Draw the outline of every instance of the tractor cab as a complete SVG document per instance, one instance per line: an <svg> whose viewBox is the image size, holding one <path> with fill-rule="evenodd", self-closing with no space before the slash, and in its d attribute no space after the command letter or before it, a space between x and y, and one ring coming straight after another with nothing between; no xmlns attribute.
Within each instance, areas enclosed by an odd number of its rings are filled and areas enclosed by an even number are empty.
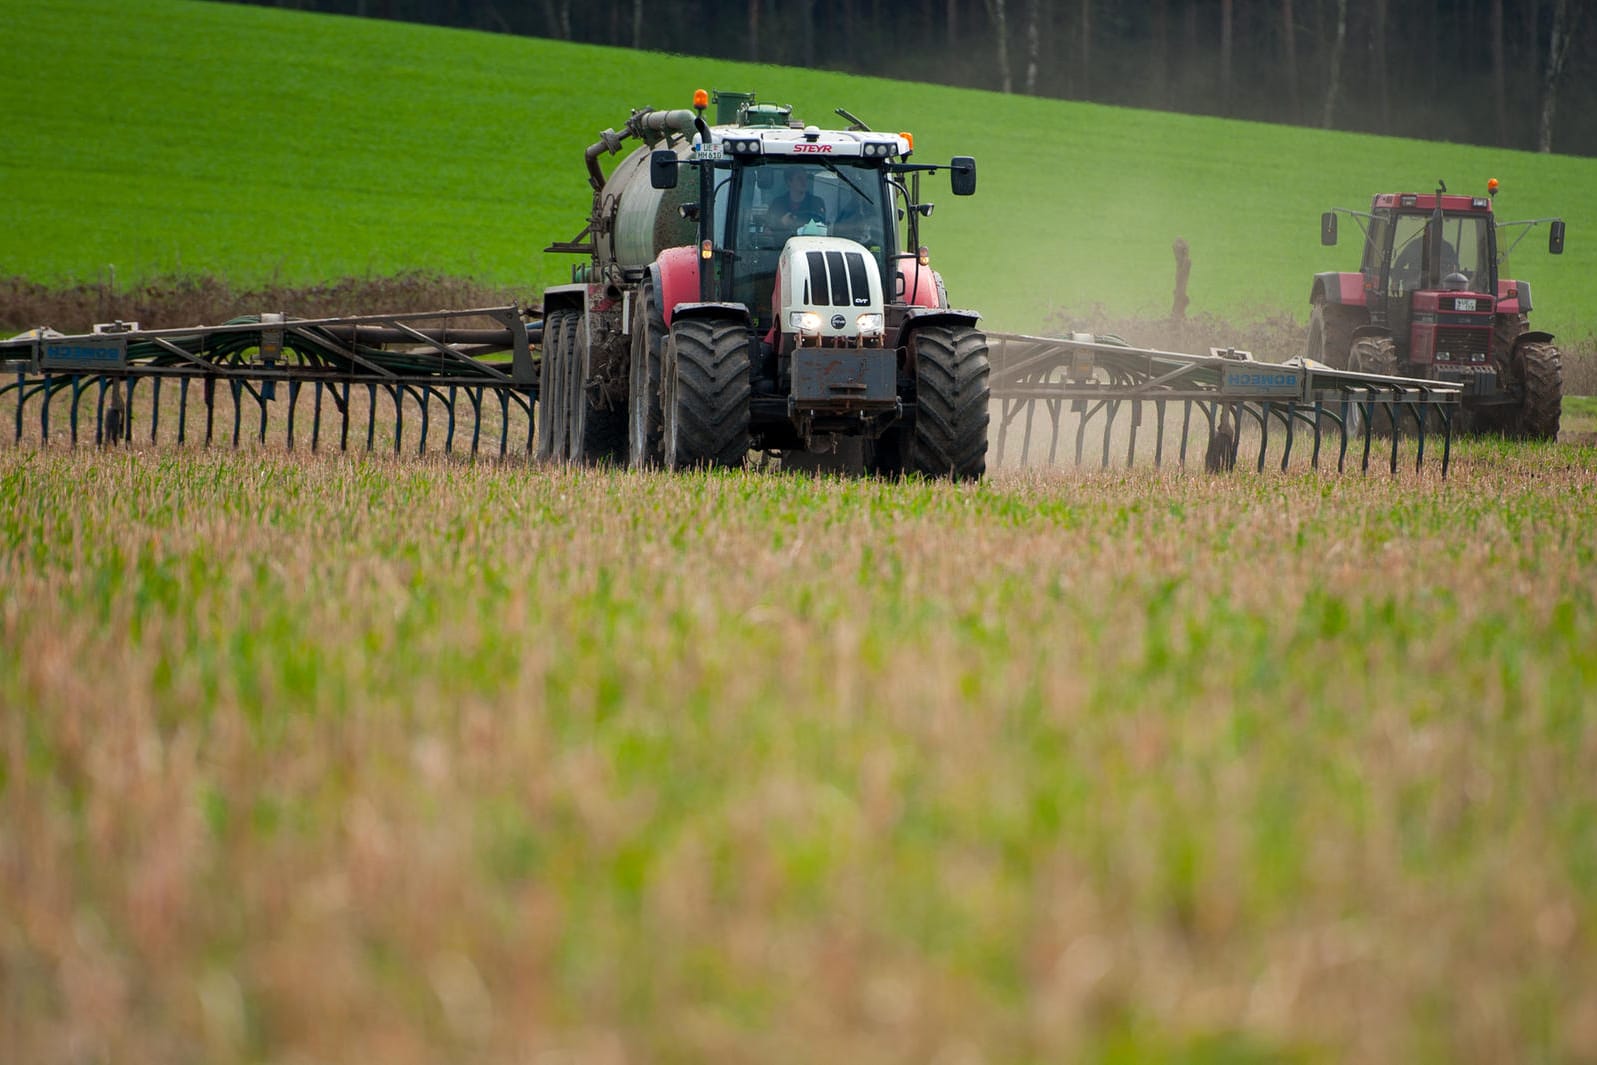
<svg viewBox="0 0 1597 1065"><path fill-rule="evenodd" d="M1413 364L1449 363L1484 364L1489 352L1497 289L1496 238L1490 198L1403 193L1376 195L1369 215L1365 250L1361 266L1372 325L1386 328L1394 337L1406 338L1407 361Z"/></svg>
<svg viewBox="0 0 1597 1065"><path fill-rule="evenodd" d="M941 167L911 163L912 137L864 129L824 130L790 119L789 109L746 103L733 125L718 125L671 160L662 152L656 187L675 183L674 166L685 161L697 171L699 196L686 210L699 225L699 296L702 301L738 304L747 309L756 332L776 339L806 336L814 316L800 317L798 312L813 312L821 318L820 340L853 342L883 335L884 303L934 305L935 285L917 258L919 219L931 213L931 205L918 203L918 174ZM955 194L966 195L974 189L974 162L957 158L952 165ZM782 302L782 292L799 293L803 307ZM804 279L782 273L794 267L804 274ZM795 241L803 241L803 255L797 254Z"/></svg>

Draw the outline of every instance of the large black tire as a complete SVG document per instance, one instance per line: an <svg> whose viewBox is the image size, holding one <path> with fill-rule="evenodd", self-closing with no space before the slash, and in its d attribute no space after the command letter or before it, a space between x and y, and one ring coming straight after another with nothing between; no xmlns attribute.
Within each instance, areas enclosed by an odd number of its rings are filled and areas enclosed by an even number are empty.
<svg viewBox="0 0 1597 1065"><path fill-rule="evenodd" d="M573 315L573 322L562 352L564 379L566 454L569 461L576 462L581 461L580 442L585 423L585 413L583 399L583 384L586 368L586 343L587 333L585 316L579 312Z"/></svg>
<svg viewBox="0 0 1597 1065"><path fill-rule="evenodd" d="M573 341L567 351L567 359L570 370L568 416L568 456L576 464L619 464L626 458L627 411L603 405L605 401L602 391L589 386L591 371L591 348L586 317L578 314Z"/></svg>
<svg viewBox="0 0 1597 1065"><path fill-rule="evenodd" d="M1353 329L1360 323L1360 316L1352 308L1326 303L1322 295L1313 301L1310 315L1306 348L1306 356L1337 369L1349 368Z"/></svg>
<svg viewBox="0 0 1597 1065"><path fill-rule="evenodd" d="M750 370L747 329L739 320L692 318L675 322L670 330L663 372L663 451L666 464L671 470L698 467L741 467L746 459L750 444L749 420Z"/></svg>
<svg viewBox="0 0 1597 1065"><path fill-rule="evenodd" d="M566 403L564 373L565 336L568 326L573 323L574 315L567 311L554 311L547 314L544 321L537 420L537 457L547 461L561 461L565 456L567 439L564 414Z"/></svg>
<svg viewBox="0 0 1597 1065"><path fill-rule="evenodd" d="M569 461L571 457L570 442L573 391L572 379L576 372L574 364L578 325L582 317L580 313L574 311L565 313L562 325L557 360L558 379L557 384L560 401L556 409L554 427L559 460Z"/></svg>
<svg viewBox="0 0 1597 1065"><path fill-rule="evenodd" d="M1477 431L1499 433L1512 437L1540 440L1556 440L1561 419L1562 383L1561 355L1554 346L1542 342L1518 340L1529 328L1528 315L1499 316L1494 325L1493 358L1502 388L1522 390L1523 396L1520 407L1496 405L1478 408L1474 420Z"/></svg>
<svg viewBox="0 0 1597 1065"><path fill-rule="evenodd" d="M1386 336L1362 336L1351 344L1348 368L1354 371L1389 376L1400 376L1400 364L1395 340Z"/></svg>
<svg viewBox="0 0 1597 1065"><path fill-rule="evenodd" d="M916 331L912 339L916 377L916 415L905 463L906 470L930 477L946 477L958 480L980 478L985 473L988 437L990 391L988 346L985 335L968 326L928 326Z"/></svg>
<svg viewBox="0 0 1597 1065"><path fill-rule="evenodd" d="M667 332L659 300L652 283L646 283L640 293L632 322L631 364L629 369L628 444L629 465L634 469L654 468L662 464L661 371Z"/></svg>
<svg viewBox="0 0 1597 1065"><path fill-rule="evenodd" d="M1555 346L1543 342L1528 341L1518 344L1514 350L1514 365L1524 390L1523 402L1511 423L1512 435L1533 440L1556 441L1560 430L1562 390L1561 355Z"/></svg>
<svg viewBox="0 0 1597 1065"><path fill-rule="evenodd" d="M1395 340L1386 336L1362 336L1352 342L1347 368L1353 371L1388 376L1400 376L1400 365ZM1373 432L1378 435L1390 435L1392 427L1392 404L1377 402L1374 409ZM1356 432L1362 434L1362 408L1355 406L1350 409L1348 432L1351 436ZM1399 433L1403 429L1399 412Z"/></svg>

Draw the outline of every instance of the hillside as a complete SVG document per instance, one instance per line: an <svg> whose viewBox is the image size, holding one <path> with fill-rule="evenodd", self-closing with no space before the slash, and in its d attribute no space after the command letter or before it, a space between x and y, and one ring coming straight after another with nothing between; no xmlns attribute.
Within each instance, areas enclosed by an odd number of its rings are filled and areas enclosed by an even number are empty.
<svg viewBox="0 0 1597 1065"><path fill-rule="evenodd" d="M1535 281L1539 324L1569 337L1591 334L1582 281L1597 264L1597 161L1164 114L407 25L183 0L64 0L47 6L0 0L0 40L9 55L31 57L0 72L11 149L0 164L0 271L46 282L208 271L243 281L309 281L420 268L535 291L566 276L572 260L540 253L548 242L573 236L587 212L581 150L636 105L680 106L695 86L752 88L818 122L842 105L872 122L915 131L922 158L977 155L982 183L974 201L944 201L926 237L957 301L983 310L996 327L1037 330L1060 307L1158 313L1168 307L1174 237L1192 245L1192 310L1234 315L1274 309L1301 314L1312 272L1352 266L1356 249L1319 247L1317 213L1332 204L1358 207L1378 188L1428 189L1442 176L1458 191L1501 179L1500 211L1511 218L1561 214L1570 221L1569 253L1550 260L1538 233L1523 245L1514 273Z"/></svg>

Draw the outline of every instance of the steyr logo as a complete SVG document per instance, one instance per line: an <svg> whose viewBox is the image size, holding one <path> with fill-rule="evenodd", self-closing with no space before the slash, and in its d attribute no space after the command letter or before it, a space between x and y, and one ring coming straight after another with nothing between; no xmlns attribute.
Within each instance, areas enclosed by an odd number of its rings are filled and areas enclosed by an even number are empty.
<svg viewBox="0 0 1597 1065"><path fill-rule="evenodd" d="M832 145L828 144L796 143L793 147L794 153L830 153L832 150Z"/></svg>

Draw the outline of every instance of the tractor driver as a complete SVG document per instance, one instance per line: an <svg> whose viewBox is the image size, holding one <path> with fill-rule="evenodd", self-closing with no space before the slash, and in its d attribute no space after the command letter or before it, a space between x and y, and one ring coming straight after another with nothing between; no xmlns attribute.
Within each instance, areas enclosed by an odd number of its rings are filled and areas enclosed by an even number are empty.
<svg viewBox="0 0 1597 1065"><path fill-rule="evenodd" d="M1421 276L1423 249L1423 239L1416 237L1405 246L1393 262L1392 272L1394 279L1401 279L1408 291L1416 288L1425 281ZM1459 269L1457 254L1451 243L1443 239L1440 246L1440 277L1446 277Z"/></svg>
<svg viewBox="0 0 1597 1065"><path fill-rule="evenodd" d="M812 176L808 171L794 168L786 172L786 191L767 208L766 221L768 228L793 233L810 221L827 222L825 203L811 191Z"/></svg>

